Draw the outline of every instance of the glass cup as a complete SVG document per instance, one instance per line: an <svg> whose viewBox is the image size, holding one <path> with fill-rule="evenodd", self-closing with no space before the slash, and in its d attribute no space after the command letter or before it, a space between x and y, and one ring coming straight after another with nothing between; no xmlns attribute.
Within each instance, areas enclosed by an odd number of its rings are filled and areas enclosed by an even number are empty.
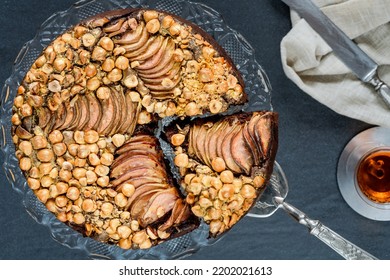
<svg viewBox="0 0 390 280"><path fill-rule="evenodd" d="M373 220L386 221L390 220L390 129L381 127L373 127L362 132L355 136L345 147L339 159L337 173L338 184L342 195L345 200L355 211L363 216Z"/></svg>

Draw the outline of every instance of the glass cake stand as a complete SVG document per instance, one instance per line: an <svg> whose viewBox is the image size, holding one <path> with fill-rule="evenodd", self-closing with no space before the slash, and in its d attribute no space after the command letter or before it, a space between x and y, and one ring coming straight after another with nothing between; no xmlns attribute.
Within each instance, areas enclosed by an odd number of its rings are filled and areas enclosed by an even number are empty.
<svg viewBox="0 0 390 280"><path fill-rule="evenodd" d="M179 0L107 0L103 1L89 0L84 0L76 3L67 10L56 13L44 22L35 37L24 45L14 63L12 75L6 80L2 93L0 102L0 126L1 130L0 143L4 160L3 166L8 180L12 187L20 196L25 209L36 222L48 227L52 237L61 244L73 249L83 250L90 258L113 259L179 259L194 253L204 246L210 246L220 239L208 239L208 225L202 222L199 228L187 234L146 250L124 250L116 246L108 245L83 236L58 220L36 197L27 185L26 180L18 166L18 162L14 154L15 150L11 134L11 121L13 100L19 85L32 64L46 46L54 39L70 27L91 16L105 11L133 7L133 8L142 7L163 10L175 14L196 24L213 36L216 40L228 53L243 76L249 100L248 104L243 110L248 111L272 110L271 97L271 87L267 76L255 58L255 51L242 36L227 26L218 12L203 4Z"/></svg>

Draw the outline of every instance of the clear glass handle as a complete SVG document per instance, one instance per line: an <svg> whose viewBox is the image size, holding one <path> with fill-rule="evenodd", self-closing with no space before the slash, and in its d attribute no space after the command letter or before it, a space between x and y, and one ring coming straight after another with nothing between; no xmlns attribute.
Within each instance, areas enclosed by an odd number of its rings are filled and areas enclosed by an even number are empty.
<svg viewBox="0 0 390 280"><path fill-rule="evenodd" d="M301 224L305 226L309 229L310 234L315 236L327 245L344 258L348 260L373 260L378 259L341 236L327 227L317 220L310 219L306 214L290 204L283 201L280 198L276 197L275 202L280 205L280 208L284 209L288 214Z"/></svg>

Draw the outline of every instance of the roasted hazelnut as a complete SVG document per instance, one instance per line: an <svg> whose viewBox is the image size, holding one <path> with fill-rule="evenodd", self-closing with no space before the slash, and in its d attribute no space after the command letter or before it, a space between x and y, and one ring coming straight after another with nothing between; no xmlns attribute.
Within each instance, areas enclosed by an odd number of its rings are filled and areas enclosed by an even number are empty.
<svg viewBox="0 0 390 280"><path fill-rule="evenodd" d="M82 209L83 211L91 213L91 212L95 211L95 206L96 208L95 204L92 199L85 199L82 203Z"/></svg>
<svg viewBox="0 0 390 280"><path fill-rule="evenodd" d="M96 173L90 170L86 171L86 176L87 184L93 184L97 181L98 177L97 177Z"/></svg>
<svg viewBox="0 0 390 280"><path fill-rule="evenodd" d="M166 231L157 230L157 234L159 238L164 239L168 239L170 237L170 233Z"/></svg>
<svg viewBox="0 0 390 280"><path fill-rule="evenodd" d="M220 230L222 226L222 222L219 220L212 220L210 223L210 232L213 234L217 234Z"/></svg>
<svg viewBox="0 0 390 280"><path fill-rule="evenodd" d="M79 25L75 27L74 30L74 36L75 38L79 38L84 35L84 34L88 32L88 29L86 27Z"/></svg>
<svg viewBox="0 0 390 280"><path fill-rule="evenodd" d="M21 141L19 144L19 150L21 150L26 156L30 156L33 150L32 145L30 141Z"/></svg>
<svg viewBox="0 0 390 280"><path fill-rule="evenodd" d="M89 146L87 145L79 145L78 148L77 152L77 156L82 159L84 159L88 157L90 153Z"/></svg>
<svg viewBox="0 0 390 280"><path fill-rule="evenodd" d="M196 175L191 173L187 174L186 174L184 178L184 180L185 184L189 185L191 181Z"/></svg>
<svg viewBox="0 0 390 280"><path fill-rule="evenodd" d="M201 197L198 202L198 203L202 208L206 209L212 206L213 204L210 199L203 197Z"/></svg>
<svg viewBox="0 0 390 280"><path fill-rule="evenodd" d="M78 150L79 145L74 143L72 143L68 145L68 150L69 154L73 156L77 156Z"/></svg>
<svg viewBox="0 0 390 280"><path fill-rule="evenodd" d="M220 180L224 183L232 183L234 178L234 177L233 173L229 170L224 170L226 171L222 171L220 175Z"/></svg>
<svg viewBox="0 0 390 280"><path fill-rule="evenodd" d="M56 217L57 217L58 220L64 223L68 221L67 214L66 212L58 212Z"/></svg>
<svg viewBox="0 0 390 280"><path fill-rule="evenodd" d="M41 185L40 186L40 181L37 179L31 178L31 177L27 179L27 182L29 186L32 190L37 190L39 189Z"/></svg>
<svg viewBox="0 0 390 280"><path fill-rule="evenodd" d="M62 169L59 172L59 178L64 181L66 182L70 182L69 181L72 177L72 172L68 170Z"/></svg>
<svg viewBox="0 0 390 280"><path fill-rule="evenodd" d="M212 70L208 68L201 68L203 69L199 70L199 77L200 81L205 83L213 81L214 77Z"/></svg>
<svg viewBox="0 0 390 280"><path fill-rule="evenodd" d="M136 75L130 74L132 75L128 75L122 80L124 81L122 81L125 86L130 89L137 87L138 83L138 79Z"/></svg>
<svg viewBox="0 0 390 280"><path fill-rule="evenodd" d="M122 71L120 69L116 68L113 69L108 73L107 78L112 82L117 82L121 80L122 78Z"/></svg>
<svg viewBox="0 0 390 280"><path fill-rule="evenodd" d="M48 84L48 89L52 92L56 93L61 91L62 89L60 82L56 80L54 80L49 83Z"/></svg>
<svg viewBox="0 0 390 280"><path fill-rule="evenodd" d="M187 190L191 192L195 195L197 195L201 193L202 189L202 184L193 182L191 182L187 188Z"/></svg>
<svg viewBox="0 0 390 280"><path fill-rule="evenodd" d="M107 51L103 48L99 46L96 46L93 50L91 57L93 60L98 61L103 61L105 60L107 55Z"/></svg>
<svg viewBox="0 0 390 280"><path fill-rule="evenodd" d="M196 103L195 102L191 102L187 104L185 108L185 112L187 116L193 116L199 114L199 110Z"/></svg>
<svg viewBox="0 0 390 280"><path fill-rule="evenodd" d="M48 149L42 149L37 152L37 158L42 162L48 162L54 159L54 154L52 150Z"/></svg>
<svg viewBox="0 0 390 280"><path fill-rule="evenodd" d="M168 29L174 22L174 20L172 16L168 15L169 16L165 16L162 20L161 24L164 29Z"/></svg>
<svg viewBox="0 0 390 280"><path fill-rule="evenodd" d="M103 63L101 67L102 67L102 70L106 71L104 72L109 72L113 70L115 67L115 61L111 58L107 58Z"/></svg>
<svg viewBox="0 0 390 280"><path fill-rule="evenodd" d="M38 95L30 95L27 100L28 104L35 108L41 107L44 101L42 96Z"/></svg>
<svg viewBox="0 0 390 280"><path fill-rule="evenodd" d="M24 94L26 90L24 86L22 85L20 85L17 90L17 94L19 95Z"/></svg>
<svg viewBox="0 0 390 280"><path fill-rule="evenodd" d="M124 144L125 140L125 136L121 134L116 134L112 136L112 142L116 147L120 147Z"/></svg>
<svg viewBox="0 0 390 280"><path fill-rule="evenodd" d="M181 25L178 23L176 22L174 23L170 26L169 31L172 36L176 36L180 34L181 29Z"/></svg>
<svg viewBox="0 0 390 280"><path fill-rule="evenodd" d="M103 87L98 88L96 94L98 98L102 100L107 99L110 97L111 91L108 87L103 86Z"/></svg>
<svg viewBox="0 0 390 280"><path fill-rule="evenodd" d="M73 222L76 224L80 225L85 223L85 218L83 214L81 213L78 213L74 214L73 218Z"/></svg>
<svg viewBox="0 0 390 280"><path fill-rule="evenodd" d="M187 62L186 67L186 72L189 73L197 73L199 71L200 67L199 63L195 60L191 60Z"/></svg>
<svg viewBox="0 0 390 280"><path fill-rule="evenodd" d="M110 215L112 212L114 208L112 204L110 202L106 202L102 204L101 209L101 210L104 214L105 215Z"/></svg>
<svg viewBox="0 0 390 280"><path fill-rule="evenodd" d="M22 158L21 158L19 162L19 166L21 170L26 171L30 170L30 169L32 166L31 159L28 157L24 157Z"/></svg>
<svg viewBox="0 0 390 280"><path fill-rule="evenodd" d="M58 208L55 203L55 200L53 199L48 199L45 205L48 210L53 213L58 213Z"/></svg>
<svg viewBox="0 0 390 280"><path fill-rule="evenodd" d="M108 166L109 166L113 163L114 159L114 155L110 153L109 153L106 152L101 155L100 160L101 164Z"/></svg>
<svg viewBox="0 0 390 280"><path fill-rule="evenodd" d="M209 109L212 114L215 114L221 112L223 103L222 105L221 101L217 100L211 100L209 104Z"/></svg>
<svg viewBox="0 0 390 280"><path fill-rule="evenodd" d="M91 144L95 143L99 140L99 136L98 132L97 132L93 130L90 130L84 133L84 141L89 144Z"/></svg>
<svg viewBox="0 0 390 280"><path fill-rule="evenodd" d="M226 169L226 165L224 159L219 157L217 157L213 159L211 163L213 169L217 172L221 172L225 170Z"/></svg>
<svg viewBox="0 0 390 280"><path fill-rule="evenodd" d="M13 125L19 125L21 124L21 120L19 114L16 113L12 116L11 121Z"/></svg>
<svg viewBox="0 0 390 280"><path fill-rule="evenodd" d="M29 104L25 103L24 103L20 109L20 113L23 117L27 117L32 115L33 110L31 106Z"/></svg>
<svg viewBox="0 0 390 280"><path fill-rule="evenodd" d="M22 96L16 96L14 100L14 106L18 108L21 108L24 102L24 97Z"/></svg>
<svg viewBox="0 0 390 280"><path fill-rule="evenodd" d="M135 189L134 185L127 183L126 183L121 186L121 191L126 197L130 197L134 194L135 190Z"/></svg>
<svg viewBox="0 0 390 280"><path fill-rule="evenodd" d="M215 50L213 48L209 47L208 48L207 46L202 48L202 53L203 57L207 60L211 59L214 55L215 54Z"/></svg>
<svg viewBox="0 0 390 280"><path fill-rule="evenodd" d="M51 132L48 137L49 141L53 144L59 143L63 141L63 137L62 133L58 130L55 130Z"/></svg>
<svg viewBox="0 0 390 280"><path fill-rule="evenodd" d="M218 196L220 200L226 200L232 197L233 197L234 193L234 186L231 184L224 184L222 188L219 191Z"/></svg>
<svg viewBox="0 0 390 280"><path fill-rule="evenodd" d="M107 37L102 37L99 42L99 45L107 51L111 52L114 48L114 43L111 38Z"/></svg>
<svg viewBox="0 0 390 280"><path fill-rule="evenodd" d="M148 10L144 12L143 16L145 21L148 22L153 19L157 19L158 17L158 12L153 10Z"/></svg>
<svg viewBox="0 0 390 280"><path fill-rule="evenodd" d="M53 179L57 179L59 172L57 167L55 167L50 171L49 176Z"/></svg>
<svg viewBox="0 0 390 280"><path fill-rule="evenodd" d="M53 65L54 69L59 72L63 71L67 66L69 62L66 58L60 57L58 57L54 60Z"/></svg>
<svg viewBox="0 0 390 280"><path fill-rule="evenodd" d="M230 89L234 89L235 87L238 82L237 78L234 76L233 75L229 74L227 78L227 82L229 90Z"/></svg>
<svg viewBox="0 0 390 280"><path fill-rule="evenodd" d="M79 54L79 60L78 62L83 65L85 65L89 63L90 62L91 54L91 53L86 50L82 50ZM81 77L79 75L83 74L83 71L80 71L80 73L76 74L77 70L75 70L76 68L74 70L75 74L75 80L78 81Z"/></svg>
<svg viewBox="0 0 390 280"><path fill-rule="evenodd" d="M181 167L187 167L189 162L188 156L186 154L182 153L183 154L179 154L175 157L174 161L176 166Z"/></svg>
<svg viewBox="0 0 390 280"><path fill-rule="evenodd" d="M86 86L88 90L93 91L97 90L100 86L100 82L99 78L95 77L92 78L88 80L87 79L87 83Z"/></svg>
<svg viewBox="0 0 390 280"><path fill-rule="evenodd" d="M73 138L76 143L79 144L85 144L84 137L85 134L84 131L75 131L73 134Z"/></svg>
<svg viewBox="0 0 390 280"><path fill-rule="evenodd" d="M173 88L175 84L174 83L171 79L167 78L164 78L161 83L161 85L167 89L169 89Z"/></svg>
<svg viewBox="0 0 390 280"><path fill-rule="evenodd" d="M117 230L119 237L125 239L129 237L132 232L130 228L131 227L126 226L122 225L124 226L119 226L117 229Z"/></svg>
<svg viewBox="0 0 390 280"><path fill-rule="evenodd" d="M85 70L86 75L89 77L94 77L97 73L97 69L95 65L91 63L87 65L84 70Z"/></svg>
<svg viewBox="0 0 390 280"><path fill-rule="evenodd" d="M259 175L260 176L256 176L253 180L253 183L255 188L259 188L264 185L265 181L265 178Z"/></svg>
<svg viewBox="0 0 390 280"><path fill-rule="evenodd" d="M183 143L185 139L185 135L179 133L177 134L172 135L171 140L172 145L176 146L180 146L182 143L183 145Z"/></svg>
<svg viewBox="0 0 390 280"><path fill-rule="evenodd" d="M109 172L110 170L108 166L103 165L99 165L95 167L94 172L99 176L106 176Z"/></svg>
<svg viewBox="0 0 390 280"><path fill-rule="evenodd" d="M129 62L128 58L127 58L123 56L119 56L119 58L118 56L115 62L115 67L119 68L117 69L126 70L129 66Z"/></svg>
<svg viewBox="0 0 390 280"><path fill-rule="evenodd" d="M43 55L41 55L35 62L35 66L39 68L43 66L47 61L46 57Z"/></svg>
<svg viewBox="0 0 390 280"><path fill-rule="evenodd" d="M85 177L86 175L87 170L83 168L77 167L73 169L72 174L74 178L79 179Z"/></svg>
<svg viewBox="0 0 390 280"><path fill-rule="evenodd" d="M154 18L147 22L146 27L146 28L149 33L153 34L159 31L160 27L160 23L158 19L156 18Z"/></svg>
<svg viewBox="0 0 390 280"><path fill-rule="evenodd" d="M59 54L63 54L66 51L67 47L66 49L66 44L60 37L56 39L53 43L53 47L55 52Z"/></svg>
<svg viewBox="0 0 390 280"><path fill-rule="evenodd" d="M221 81L223 82L220 82L218 86L217 91L219 94L223 94L227 92L228 90L228 85L226 81Z"/></svg>
<svg viewBox="0 0 390 280"><path fill-rule="evenodd" d="M127 199L125 195L122 193L118 193L115 197L114 202L115 200L115 204L119 207L125 207L127 203Z"/></svg>
<svg viewBox="0 0 390 280"><path fill-rule="evenodd" d="M49 163L42 163L38 165L39 175L41 176L46 175L50 173L54 166L51 162L47 162Z"/></svg>
<svg viewBox="0 0 390 280"><path fill-rule="evenodd" d="M246 184L242 187L240 194L245 198L255 198L256 196L256 192L255 188L252 185Z"/></svg>
<svg viewBox="0 0 390 280"><path fill-rule="evenodd" d="M151 122L152 121L152 117L150 113L146 111L141 111L139 115L138 122L138 124L147 124Z"/></svg>
<svg viewBox="0 0 390 280"><path fill-rule="evenodd" d="M92 166L96 166L100 164L101 162L100 163L100 158L95 154L89 154L88 158L89 162Z"/></svg>
<svg viewBox="0 0 390 280"><path fill-rule="evenodd" d="M89 47L93 46L95 44L96 40L95 36L90 33L85 33L82 37L82 42L84 46L88 48Z"/></svg>
<svg viewBox="0 0 390 280"><path fill-rule="evenodd" d="M139 231L135 233L134 234L132 238L132 242L137 243L135 244L140 244L144 243L147 239L148 237L145 231L143 230L144 231Z"/></svg>
<svg viewBox="0 0 390 280"><path fill-rule="evenodd" d="M109 177L107 176L101 176L103 177L99 177L97 181L97 184L102 187L107 187L109 183Z"/></svg>
<svg viewBox="0 0 390 280"><path fill-rule="evenodd" d="M67 198L68 198L74 201L78 199L80 195L80 192L78 188L76 187L69 187L67 190L66 194Z"/></svg>
<svg viewBox="0 0 390 280"><path fill-rule="evenodd" d="M38 198L42 203L46 203L47 201L50 197L50 193L48 189L41 189L36 192L37 199Z"/></svg>
<svg viewBox="0 0 390 280"><path fill-rule="evenodd" d="M65 154L67 150L66 144L64 143L57 143L53 145L52 148L55 155L60 157L61 156Z"/></svg>
<svg viewBox="0 0 390 280"><path fill-rule="evenodd" d="M119 247L125 250L127 250L131 248L132 244L132 243L130 239L120 239L118 243Z"/></svg>
<svg viewBox="0 0 390 280"><path fill-rule="evenodd" d="M40 135L34 136L31 140L32 145L35 150L42 149L47 147L48 143L45 137Z"/></svg>
<svg viewBox="0 0 390 280"><path fill-rule="evenodd" d="M68 203L68 199L64 196L59 196L55 198L55 203L58 207L62 208L60 207L65 207L67 204Z"/></svg>
<svg viewBox="0 0 390 280"><path fill-rule="evenodd" d="M205 211L204 209L199 206L201 205L196 205L192 207L191 210L194 214L195 215L198 217L204 217L205 215Z"/></svg>
<svg viewBox="0 0 390 280"><path fill-rule="evenodd" d="M222 215L222 211L221 209L217 209L213 207L211 207L207 212L208 216L212 219L215 220L220 219Z"/></svg>

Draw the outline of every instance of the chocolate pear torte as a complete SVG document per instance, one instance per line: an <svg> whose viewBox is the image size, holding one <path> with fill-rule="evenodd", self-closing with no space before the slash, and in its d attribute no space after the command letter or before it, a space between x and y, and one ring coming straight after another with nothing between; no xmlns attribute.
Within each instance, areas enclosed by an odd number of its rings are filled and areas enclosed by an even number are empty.
<svg viewBox="0 0 390 280"><path fill-rule="evenodd" d="M212 37L190 22L162 11L138 9L126 9L101 14L78 24L54 40L34 62L19 87L14 101L12 121L12 133L20 168L25 176L28 184L39 200L61 221L88 237L126 249L145 249L194 230L203 222L209 224L210 238L217 237L234 226L250 209L270 178L277 148L277 113L267 111L221 115L233 106L243 106L247 101L243 79L228 56ZM161 135L157 135L159 125L166 116L173 120L164 127ZM171 155L162 150L160 143L165 140L171 145Z"/></svg>

